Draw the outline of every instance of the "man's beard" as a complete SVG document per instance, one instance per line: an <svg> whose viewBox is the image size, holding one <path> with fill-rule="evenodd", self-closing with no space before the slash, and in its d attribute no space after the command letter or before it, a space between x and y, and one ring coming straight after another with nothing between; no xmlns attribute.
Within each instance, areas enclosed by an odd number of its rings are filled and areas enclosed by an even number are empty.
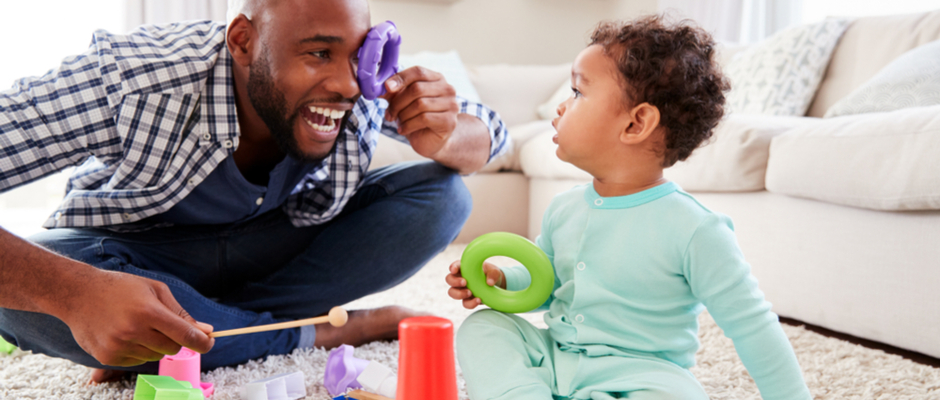
<svg viewBox="0 0 940 400"><path fill-rule="evenodd" d="M288 117L284 117L287 113L287 106L284 94L276 88L270 69L269 54L265 48L260 58L254 61L250 67L247 88L247 93L251 104L269 130L272 137L279 149L284 153L297 160L310 163L320 163L333 149L325 154L312 154L303 152L300 148L294 134L293 122L300 118L300 110L296 110Z"/></svg>

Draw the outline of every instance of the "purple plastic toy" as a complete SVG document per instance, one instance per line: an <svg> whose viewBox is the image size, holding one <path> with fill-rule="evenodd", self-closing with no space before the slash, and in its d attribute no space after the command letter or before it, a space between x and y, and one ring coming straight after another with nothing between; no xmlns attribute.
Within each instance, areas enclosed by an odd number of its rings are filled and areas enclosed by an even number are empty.
<svg viewBox="0 0 940 400"><path fill-rule="evenodd" d="M373 27L368 33L364 43L358 53L359 61L357 71L357 80L362 94L366 99L373 100L386 92L384 82L398 72L398 61L401 38L394 23L389 20Z"/></svg>
<svg viewBox="0 0 940 400"><path fill-rule="evenodd" d="M324 386L331 396L337 396L343 394L352 389L361 389L362 385L355 380L370 362L353 357L354 347L349 345L343 345L332 350L329 354L325 370L324 379Z"/></svg>

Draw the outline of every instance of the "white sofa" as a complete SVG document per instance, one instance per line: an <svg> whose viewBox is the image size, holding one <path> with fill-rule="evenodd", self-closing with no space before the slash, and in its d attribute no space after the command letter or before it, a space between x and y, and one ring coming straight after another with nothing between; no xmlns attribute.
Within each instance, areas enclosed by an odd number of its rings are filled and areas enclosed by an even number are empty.
<svg viewBox="0 0 940 400"><path fill-rule="evenodd" d="M704 205L732 217L740 244L775 311L782 316L940 358L940 186L940 106L822 119L827 109L904 52L940 38L940 11L914 15L860 18L851 23L836 46L825 75L806 116L729 115L718 128L713 142L693 153L692 158L666 171L667 177L694 194ZM474 197L474 209L457 242L465 242L490 231L509 231L533 238L538 234L542 214L554 195L591 179L587 174L555 158L550 121L539 119L538 110L570 75L570 64L549 66L481 66L469 68L471 79L483 101L501 114L515 142L511 152L480 173L464 178ZM389 140L381 144L373 166L415 158L413 152ZM733 53L728 50L720 56L724 63Z"/></svg>

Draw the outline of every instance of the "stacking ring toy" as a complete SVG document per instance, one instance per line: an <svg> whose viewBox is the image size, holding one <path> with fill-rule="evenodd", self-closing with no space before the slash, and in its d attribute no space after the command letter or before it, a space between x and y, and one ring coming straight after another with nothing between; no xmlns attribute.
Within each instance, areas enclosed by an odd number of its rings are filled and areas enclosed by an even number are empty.
<svg viewBox="0 0 940 400"><path fill-rule="evenodd" d="M357 69L357 80L362 94L366 99L373 100L386 92L384 82L398 72L398 62L401 39L395 24L390 21L386 21L374 27L369 31L363 44L358 51L359 62Z"/></svg>
<svg viewBox="0 0 940 400"><path fill-rule="evenodd" d="M519 313L531 311L542 305L549 297L554 287L554 272L550 261L545 253L537 246L522 236L505 232L492 232L478 237L467 246L461 257L461 274L466 279L468 289L486 305L496 310L511 313ZM522 263L531 275L531 283L529 287L520 291L511 291L488 285L482 267L485 260L494 256L506 256Z"/></svg>

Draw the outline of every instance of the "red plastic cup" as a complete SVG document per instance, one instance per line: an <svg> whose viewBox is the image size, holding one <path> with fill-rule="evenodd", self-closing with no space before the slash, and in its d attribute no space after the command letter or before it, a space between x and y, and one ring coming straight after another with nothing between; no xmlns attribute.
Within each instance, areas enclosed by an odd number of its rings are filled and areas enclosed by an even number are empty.
<svg viewBox="0 0 940 400"><path fill-rule="evenodd" d="M398 378L396 400L457 400L457 388L456 379L453 324L450 320L437 317L413 317L402 320L399 325L399 336L400 344Z"/></svg>

